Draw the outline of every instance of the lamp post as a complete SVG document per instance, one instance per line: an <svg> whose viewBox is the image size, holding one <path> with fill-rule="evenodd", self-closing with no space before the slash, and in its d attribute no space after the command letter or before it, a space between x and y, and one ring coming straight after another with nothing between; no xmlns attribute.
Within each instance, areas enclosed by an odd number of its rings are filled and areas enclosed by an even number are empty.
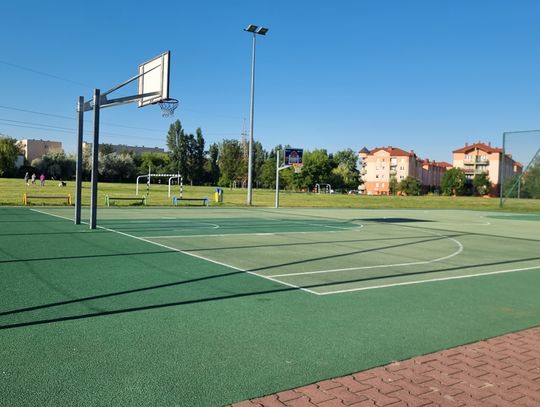
<svg viewBox="0 0 540 407"><path fill-rule="evenodd" d="M254 91L255 69L255 57L256 39L256 35L264 35L268 32L268 28L260 27L250 24L243 30L253 34L252 53L251 85L250 112L250 133L248 151L248 177L247 186L248 190L247 197L247 202L248 206L252 206L252 183L253 149L254 108Z"/></svg>

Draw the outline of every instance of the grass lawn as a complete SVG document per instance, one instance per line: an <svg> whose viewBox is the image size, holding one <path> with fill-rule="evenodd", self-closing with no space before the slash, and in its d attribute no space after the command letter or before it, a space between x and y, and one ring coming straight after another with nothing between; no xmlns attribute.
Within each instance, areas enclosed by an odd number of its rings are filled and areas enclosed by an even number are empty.
<svg viewBox="0 0 540 407"><path fill-rule="evenodd" d="M488 210L499 210L499 198L428 196L409 197L397 196L365 196L338 194L319 194L282 191L280 195L280 207L302 207L365 208L432 208ZM26 191L30 195L75 195L75 181L68 181L66 187L58 187L57 182L48 180L43 188L38 182L34 185L26 186L22 179L12 179L0 178L0 205L22 205L23 195ZM183 197L188 198L198 198L209 197L211 206L246 206L247 194L246 189L224 189L224 203L218 203L214 202L215 187L201 186L194 187L187 185L183 187ZM105 195L120 197L135 197L136 188L135 184L106 183L102 182L98 186L98 205L105 205ZM147 203L151 206L171 206L172 199L168 197L168 186L163 184L152 184ZM522 212L540 212L540 200L520 199L508 199L503 210ZM275 203L275 190L265 189L253 189L253 205L259 207L273 207ZM31 199L29 204L34 206L51 205L65 205L65 200L47 199ZM83 183L82 201L83 205L90 205L90 182ZM139 186L139 196L143 196L146 192L146 185L143 181ZM171 189L171 196L179 196L179 187L174 185ZM114 205L129 205L134 203L128 201L117 201Z"/></svg>

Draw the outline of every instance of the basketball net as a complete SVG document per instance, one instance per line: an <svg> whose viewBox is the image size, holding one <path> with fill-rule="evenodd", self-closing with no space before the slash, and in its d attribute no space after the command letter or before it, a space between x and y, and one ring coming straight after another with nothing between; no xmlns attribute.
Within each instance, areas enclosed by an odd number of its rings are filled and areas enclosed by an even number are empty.
<svg viewBox="0 0 540 407"><path fill-rule="evenodd" d="M301 173L303 165L303 164L298 163L294 163L292 164L291 164L295 173Z"/></svg>
<svg viewBox="0 0 540 407"><path fill-rule="evenodd" d="M162 115L162 117L173 117L175 111L179 104L178 100L170 98L171 99L164 99L159 102L158 103L161 109Z"/></svg>

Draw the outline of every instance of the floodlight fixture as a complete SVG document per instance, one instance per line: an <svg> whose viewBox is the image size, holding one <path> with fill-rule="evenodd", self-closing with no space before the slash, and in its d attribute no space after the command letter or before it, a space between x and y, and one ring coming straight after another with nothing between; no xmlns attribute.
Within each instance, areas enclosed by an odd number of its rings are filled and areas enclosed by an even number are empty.
<svg viewBox="0 0 540 407"><path fill-rule="evenodd" d="M255 33L258 28L257 26L251 24L247 26L244 30L245 31L251 32Z"/></svg>
<svg viewBox="0 0 540 407"><path fill-rule="evenodd" d="M259 27L255 32L257 34L264 35L268 32L268 28L263 27Z"/></svg>

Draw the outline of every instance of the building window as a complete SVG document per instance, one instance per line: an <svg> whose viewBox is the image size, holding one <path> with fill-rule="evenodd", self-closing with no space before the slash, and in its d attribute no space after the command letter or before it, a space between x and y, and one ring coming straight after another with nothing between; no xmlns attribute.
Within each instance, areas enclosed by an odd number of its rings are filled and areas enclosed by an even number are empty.
<svg viewBox="0 0 540 407"><path fill-rule="evenodd" d="M379 183L376 183L375 186L377 189L379 187Z"/></svg>

